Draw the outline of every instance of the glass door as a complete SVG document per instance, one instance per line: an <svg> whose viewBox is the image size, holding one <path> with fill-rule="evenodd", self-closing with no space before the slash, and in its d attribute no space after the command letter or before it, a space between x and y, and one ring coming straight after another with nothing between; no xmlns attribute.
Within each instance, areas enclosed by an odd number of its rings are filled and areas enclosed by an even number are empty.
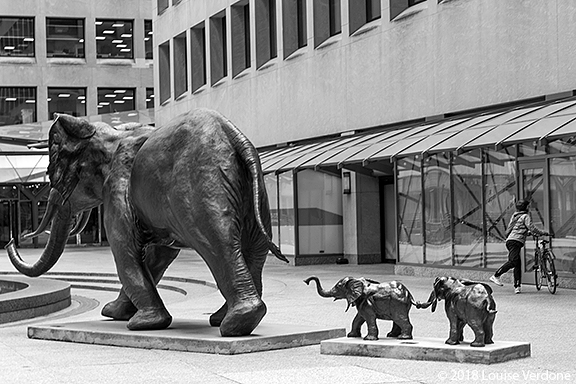
<svg viewBox="0 0 576 384"><path fill-rule="evenodd" d="M14 217L15 219L14 210L14 202L10 200L2 200L0 203L0 246L3 247L7 244L14 235Z"/></svg>
<svg viewBox="0 0 576 384"><path fill-rule="evenodd" d="M546 175L545 159L537 162L520 163L520 189L522 192L519 198L527 198L530 202L529 212L535 226L541 229L548 229L548 179ZM534 274L532 270L534 251L534 242L532 236L527 236L526 243L524 249L524 255L522 262L522 268L523 274L522 279L523 283L534 283Z"/></svg>

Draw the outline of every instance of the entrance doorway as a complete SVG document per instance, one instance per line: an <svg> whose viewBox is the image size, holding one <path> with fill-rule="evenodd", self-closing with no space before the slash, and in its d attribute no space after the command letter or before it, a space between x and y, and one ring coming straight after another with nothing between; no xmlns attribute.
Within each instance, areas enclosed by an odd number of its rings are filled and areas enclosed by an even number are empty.
<svg viewBox="0 0 576 384"><path fill-rule="evenodd" d="M530 202L529 211L534 225L540 229L544 229L549 221L548 216L549 209L548 204L549 200L548 195L548 181L546 165L546 160L541 160L537 161L523 162L519 164L520 178L520 189L521 193L520 198L527 198ZM524 256L522 259L523 282L534 284L534 274L532 270L534 251L534 241L530 235L526 240L524 251Z"/></svg>

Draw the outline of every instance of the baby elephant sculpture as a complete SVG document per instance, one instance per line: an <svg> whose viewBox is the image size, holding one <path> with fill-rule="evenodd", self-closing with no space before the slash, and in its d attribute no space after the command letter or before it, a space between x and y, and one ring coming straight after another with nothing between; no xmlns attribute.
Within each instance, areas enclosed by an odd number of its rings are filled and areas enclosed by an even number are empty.
<svg viewBox="0 0 576 384"><path fill-rule="evenodd" d="M323 297L331 297L336 300L346 298L348 303L346 311L352 306L356 306L358 312L352 322L352 328L347 337L361 337L361 327L363 323L367 322L368 333L363 340L378 340L379 331L375 319L393 320L393 327L386 337L396 337L400 339L412 339L412 333L413 327L409 318L409 312L412 305L417 305L408 289L402 283L395 281L388 283L380 283L373 280L362 278L344 277L329 290L323 290L320 281L317 277L313 276L303 281L308 284L312 281L316 282L318 294Z"/></svg>
<svg viewBox="0 0 576 384"><path fill-rule="evenodd" d="M470 345L474 347L483 347L487 344L493 344L493 325L496 313L496 305L492 295L492 288L487 284L450 277L436 277L433 288L427 303L418 303L417 307L426 308L432 304L432 312L436 310L437 301L445 299L445 311L450 323L450 334L445 344L455 345L463 341L463 329L465 325L470 325L475 335L475 339Z"/></svg>
<svg viewBox="0 0 576 384"><path fill-rule="evenodd" d="M92 123L65 114L57 115L49 133L49 173L51 189L45 216L37 229L27 237L39 236L51 223L49 240L40 258L33 265L23 262L12 241L6 246L11 261L20 272L29 276L43 275L59 260L70 234L80 233L92 209L103 203L104 224L122 287L118 298L103 307L102 315L118 320L128 320L127 327L132 330L165 329L173 321L155 287L179 252L177 244L195 249L208 265L226 302L210 318L210 325L219 326L221 336L241 336L250 334L267 312L262 298L262 270L269 251L282 260L287 261L271 239L271 216L258 153L250 141L227 119L215 111L198 109L181 115L159 129L135 125L116 129L104 123ZM73 225L76 214L80 217Z"/></svg>

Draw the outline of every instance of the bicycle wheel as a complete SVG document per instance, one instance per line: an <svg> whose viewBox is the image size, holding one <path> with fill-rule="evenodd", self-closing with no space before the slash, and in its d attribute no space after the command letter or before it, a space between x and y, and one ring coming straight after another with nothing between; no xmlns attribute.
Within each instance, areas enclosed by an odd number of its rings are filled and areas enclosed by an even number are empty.
<svg viewBox="0 0 576 384"><path fill-rule="evenodd" d="M541 269L539 263L537 264L535 264L534 275L535 273L535 283L536 289L539 291L541 289L542 285L542 278L543 278Z"/></svg>
<svg viewBox="0 0 576 384"><path fill-rule="evenodd" d="M554 262L549 254L542 259L545 265L547 282L548 289L551 294L555 293L557 289L557 277Z"/></svg>

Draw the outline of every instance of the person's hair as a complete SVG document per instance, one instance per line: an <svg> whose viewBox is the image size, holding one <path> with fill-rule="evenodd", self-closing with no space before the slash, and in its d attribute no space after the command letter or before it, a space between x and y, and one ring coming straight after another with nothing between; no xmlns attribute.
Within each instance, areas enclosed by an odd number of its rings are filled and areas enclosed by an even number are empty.
<svg viewBox="0 0 576 384"><path fill-rule="evenodd" d="M527 211L530 202L526 199L521 199L523 200L519 200L516 204L516 209L519 211Z"/></svg>

